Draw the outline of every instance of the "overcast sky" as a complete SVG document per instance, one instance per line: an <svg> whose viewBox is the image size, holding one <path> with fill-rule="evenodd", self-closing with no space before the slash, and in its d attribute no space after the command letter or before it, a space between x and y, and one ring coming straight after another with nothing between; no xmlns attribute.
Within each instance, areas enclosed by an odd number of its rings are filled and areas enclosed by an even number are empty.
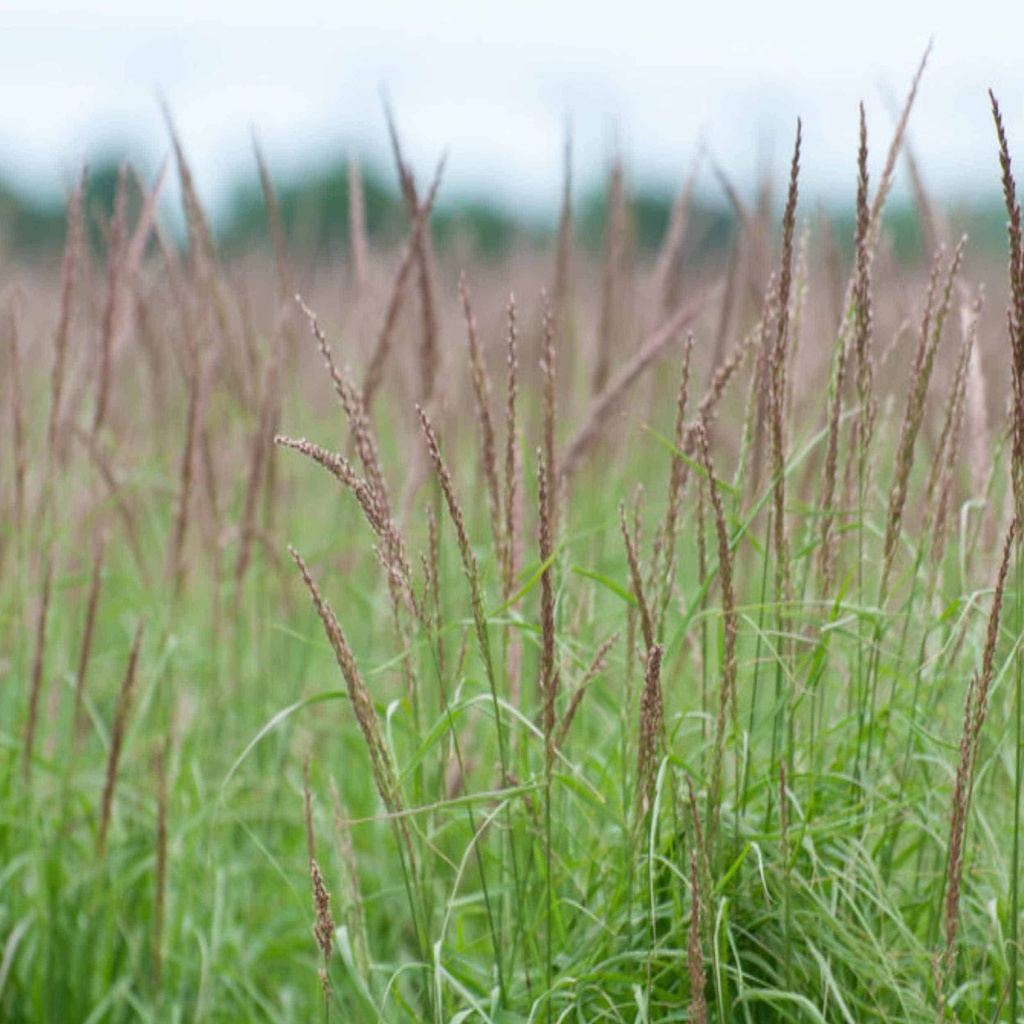
<svg viewBox="0 0 1024 1024"><path fill-rule="evenodd" d="M168 98L205 200L215 207L240 177L252 174L249 130L256 129L277 178L352 148L387 167L388 156L379 93L389 94L410 159L424 177L447 149L446 194L484 193L512 206L542 211L557 201L564 125L571 121L580 185L598 177L618 144L635 180L679 182L700 140L741 185L748 188L766 160L783 177L798 115L804 120L804 194L852 196L859 99L866 102L875 168L881 161L894 115L930 37L935 44L911 126L911 139L930 186L950 194L997 194L998 174L986 89L992 85L1002 101L1010 137L1024 169L1024 2L981 0L916 4L894 0L836 4L798 0L772 3L526 0L500 4L486 0L399 0L258 2L239 0L122 0L103 4L46 0L19 9L0 0L0 172L49 193L63 189L84 157L116 149L153 168L168 150L156 95Z"/></svg>

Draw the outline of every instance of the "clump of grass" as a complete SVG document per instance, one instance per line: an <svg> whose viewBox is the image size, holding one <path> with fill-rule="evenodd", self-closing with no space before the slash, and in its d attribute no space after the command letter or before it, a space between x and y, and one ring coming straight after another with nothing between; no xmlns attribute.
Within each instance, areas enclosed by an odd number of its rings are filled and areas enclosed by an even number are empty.
<svg viewBox="0 0 1024 1024"><path fill-rule="evenodd" d="M685 183L655 265L631 257L629 195L619 171L605 255L591 265L574 245L568 168L557 250L537 262L553 299L533 280L511 301L504 274L431 248L428 221L437 181L423 199L394 137L409 225L405 243L368 261L363 213L353 210L351 252L315 276L297 259L262 157L256 159L273 238L266 258L240 268L222 262L176 136L190 248L178 257L145 184L141 218L130 232L132 172L124 173L105 263L69 241L76 288L48 278L57 330L28 288L7 299L17 332L0 357L12 380L12 441L0 464L0 506L6 514L0 617L3 722L0 792L0 1015L5 1019L100 1019L607 1020L994 1020L1018 1007L1019 844L988 841L1014 830L1020 811L1020 402L970 443L991 380L977 268L963 245L929 267L898 267L887 254L884 206L907 125L907 101L874 194L869 191L866 119L861 111L853 256L845 289L835 244L797 221L801 126L778 219L764 187L754 204L732 195L741 222L731 267L679 267L693 177ZM994 107L1010 224L1010 342L1020 347L1020 221L1004 123ZM332 781L333 852L316 849L308 758ZM925 312L905 364L883 333L904 316L906 294ZM306 312L317 347L299 344L292 296L299 287L323 317ZM337 279L357 286L357 315L338 310ZM541 359L520 363L526 322ZM942 343L959 310L959 345ZM286 539L302 583L286 570Z"/></svg>

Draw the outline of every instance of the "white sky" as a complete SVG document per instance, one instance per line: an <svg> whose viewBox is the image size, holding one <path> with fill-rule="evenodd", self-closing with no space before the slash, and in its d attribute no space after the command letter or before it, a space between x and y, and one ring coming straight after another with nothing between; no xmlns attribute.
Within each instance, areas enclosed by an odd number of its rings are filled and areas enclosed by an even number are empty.
<svg viewBox="0 0 1024 1024"><path fill-rule="evenodd" d="M351 147L389 168L379 90L389 92L410 160L424 177L447 149L446 193L485 193L516 207L547 211L558 199L563 128L571 119L580 187L600 176L617 139L634 178L678 183L700 138L740 185L749 187L766 158L783 178L798 114L804 118L804 195L853 195L858 100L865 99L876 168L889 138L892 117L886 95L901 99L930 36L935 44L911 126L911 137L929 185L948 194L998 194L998 174L986 88L995 87L1024 174L1024 0L941 0L925 5L896 0L858 0L857 4L782 0L774 3L524 0L501 4L482 0L399 0L258 2L239 0L117 0L103 4L46 0L20 8L0 0L0 172L50 193L63 188L84 156L123 147L153 169L168 149L155 95L167 96L205 199L215 207L238 178L253 174L249 136L256 129L276 177Z"/></svg>

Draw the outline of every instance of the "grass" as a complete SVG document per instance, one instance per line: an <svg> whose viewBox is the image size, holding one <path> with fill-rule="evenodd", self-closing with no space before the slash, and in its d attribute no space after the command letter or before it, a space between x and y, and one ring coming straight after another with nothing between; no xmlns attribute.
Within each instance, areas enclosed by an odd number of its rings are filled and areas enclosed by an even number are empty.
<svg viewBox="0 0 1024 1024"><path fill-rule="evenodd" d="M751 213L726 286L700 265L680 274L678 224L654 268L630 261L628 202L617 170L605 266L573 265L569 203L553 268L534 253L516 271L531 284L510 304L494 268L468 268L474 294L425 229L438 180L422 201L394 140L412 229L401 254L373 253L353 217L358 266L296 271L277 226L274 263L221 264L178 149L190 234L185 259L164 242L150 202L135 226L117 205L102 265L83 249L81 189L73 195L61 282L41 273L4 294L5 443L0 464L0 651L0 1016L9 1021L910 1021L1018 1019L1021 760L1021 409L988 431L983 366L1005 363L1005 319L985 312L962 245L938 253L926 279L891 262L882 215L907 116L872 191L862 119L855 256L848 288L829 277L828 241L800 220L798 133L780 232L767 211ZM1009 146L996 108L1009 219L1012 394L1022 385L1023 261ZM270 178L260 166L271 223L279 224ZM556 281L550 302L533 284Z"/></svg>

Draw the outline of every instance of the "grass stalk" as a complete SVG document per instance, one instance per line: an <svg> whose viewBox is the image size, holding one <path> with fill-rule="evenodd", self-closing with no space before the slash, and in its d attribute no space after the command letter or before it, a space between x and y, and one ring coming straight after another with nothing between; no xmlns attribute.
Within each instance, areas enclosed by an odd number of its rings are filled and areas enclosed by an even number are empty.
<svg viewBox="0 0 1024 1024"><path fill-rule="evenodd" d="M136 629L126 668L118 694L114 723L112 728L106 768L96 846L98 855L102 857L106 851L113 801L123 747L133 695L138 661L145 625L141 620Z"/></svg>

